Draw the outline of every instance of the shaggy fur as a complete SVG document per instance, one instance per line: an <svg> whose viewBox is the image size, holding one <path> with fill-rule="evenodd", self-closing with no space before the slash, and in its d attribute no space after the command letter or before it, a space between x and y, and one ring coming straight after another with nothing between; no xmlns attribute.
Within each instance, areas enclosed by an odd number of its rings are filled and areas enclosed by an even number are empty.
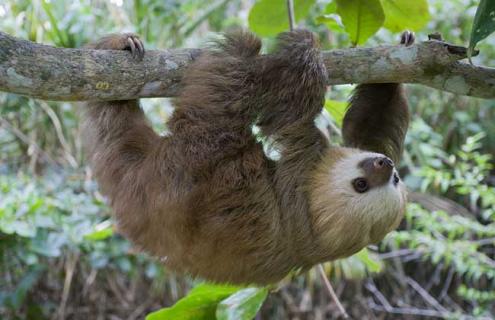
<svg viewBox="0 0 495 320"><path fill-rule="evenodd" d="M109 198L120 231L138 247L162 259L170 269L219 282L267 284L279 280L294 268L308 268L317 263L352 254L371 242L378 241L397 224L402 215L405 198L404 189L386 182L364 194L358 194L351 189L351 179L365 174L358 164L374 154L346 148L330 148L327 141L315 126L314 119L321 112L326 88L326 70L320 55L316 38L308 31L299 30L279 35L276 53L260 56L261 41L250 33L240 32L231 33L214 48L201 55L189 68L182 81L183 88L175 103L175 111L168 123L170 136L160 137L152 130L136 100L88 103L84 130L93 169L102 190ZM374 151L382 151L396 160L400 154L407 117L401 113L408 108L396 84L379 87L363 84L356 92L344 125L347 144ZM134 35L112 35L94 44L93 48L131 50L141 57L140 42ZM253 124L259 125L261 133L281 145L281 160L273 161L265 156L262 146L251 133ZM391 116L389 111L397 109L400 115Z"/></svg>

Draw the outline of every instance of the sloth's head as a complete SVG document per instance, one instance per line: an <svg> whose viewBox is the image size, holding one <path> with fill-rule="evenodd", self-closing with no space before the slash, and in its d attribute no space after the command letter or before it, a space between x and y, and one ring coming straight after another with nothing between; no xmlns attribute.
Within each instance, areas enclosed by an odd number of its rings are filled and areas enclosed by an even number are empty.
<svg viewBox="0 0 495 320"><path fill-rule="evenodd" d="M369 152L348 148L331 148L316 170L311 189L311 212L314 226L322 252L320 252L325 258L330 259L351 255L368 244L378 242L389 232L396 228L404 214L406 201L406 190L391 159L381 154Z"/></svg>

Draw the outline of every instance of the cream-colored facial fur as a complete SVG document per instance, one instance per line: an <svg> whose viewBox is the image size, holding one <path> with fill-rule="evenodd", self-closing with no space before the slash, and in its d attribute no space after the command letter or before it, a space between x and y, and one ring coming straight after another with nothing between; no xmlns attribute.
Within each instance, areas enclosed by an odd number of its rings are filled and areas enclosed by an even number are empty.
<svg viewBox="0 0 495 320"><path fill-rule="evenodd" d="M358 164L364 159L384 155L347 148L331 148L324 160L316 170L311 191L311 211L316 233L320 235L319 240L326 259L333 259L350 255L354 253L366 245L380 241L387 233L396 228L403 216L406 202L406 190L401 180L397 185L393 185L393 174L389 182L381 186L376 186L363 193L355 192L351 182L356 178L366 176Z"/></svg>

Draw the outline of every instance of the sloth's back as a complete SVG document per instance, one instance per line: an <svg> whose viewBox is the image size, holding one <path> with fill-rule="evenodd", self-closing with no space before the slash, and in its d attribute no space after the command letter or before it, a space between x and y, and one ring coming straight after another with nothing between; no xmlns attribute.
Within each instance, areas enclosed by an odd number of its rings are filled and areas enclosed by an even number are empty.
<svg viewBox="0 0 495 320"><path fill-rule="evenodd" d="M293 267L293 260L286 250L287 237L277 200L272 185L269 160L265 157L261 145L257 144L243 151L244 156L221 159L214 168L206 168L198 175L194 175L194 164L189 161L172 160L185 153L179 148L188 148L182 143L175 143L173 135L162 139L167 140L148 161L143 162L137 170L144 170L142 175L133 175L126 181L125 177L121 180L129 187L116 189L120 191L111 197L119 231L131 240L136 247L160 258L170 269L222 282L243 282L254 279L261 283L276 281ZM161 167L149 168L157 163L161 163ZM140 176L139 182L134 178ZM157 157L164 160L158 162Z"/></svg>

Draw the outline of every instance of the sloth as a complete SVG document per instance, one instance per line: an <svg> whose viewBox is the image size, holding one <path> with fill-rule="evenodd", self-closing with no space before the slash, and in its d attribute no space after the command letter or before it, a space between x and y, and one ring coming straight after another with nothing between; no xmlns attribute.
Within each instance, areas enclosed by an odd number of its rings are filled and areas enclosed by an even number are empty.
<svg viewBox="0 0 495 320"><path fill-rule="evenodd" d="M405 210L406 192L394 164L399 161L408 124L408 106L401 84L361 84L355 89L343 121L343 147L331 145L315 124L315 118L321 113L325 98L327 74L316 35L303 29L279 34L274 52L260 55L261 40L251 33L239 30L228 34L189 65L182 79L180 93L174 101L175 110L167 123L168 135L159 135L153 130L136 100L89 102L86 107L83 131L92 168L103 194L107 196L114 213L117 229L139 249L159 258L170 270L215 282L262 285L277 282L294 270L305 270L316 264L352 255L369 244L378 242L399 224ZM107 50L129 50L138 61L144 57L144 46L135 34L115 34L97 41L89 48ZM278 147L279 159L266 156L259 137L266 137ZM406 46L414 42L414 34L405 31L400 42ZM253 126L258 126L259 132L253 135Z"/></svg>

